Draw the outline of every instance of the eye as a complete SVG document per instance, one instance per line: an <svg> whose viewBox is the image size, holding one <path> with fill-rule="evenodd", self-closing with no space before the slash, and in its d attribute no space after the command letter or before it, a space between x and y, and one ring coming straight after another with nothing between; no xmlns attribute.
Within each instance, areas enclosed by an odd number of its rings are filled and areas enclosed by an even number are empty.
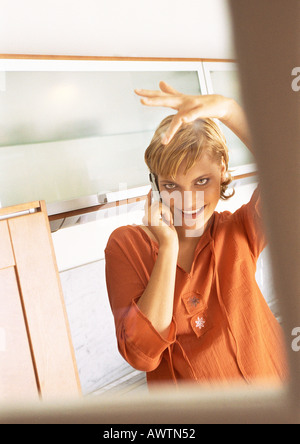
<svg viewBox="0 0 300 444"><path fill-rule="evenodd" d="M171 183L166 184L162 185L168 190L172 190L176 188L176 185Z"/></svg>
<svg viewBox="0 0 300 444"><path fill-rule="evenodd" d="M201 178L203 179L199 179L197 182L198 185L205 185L209 182L209 178Z"/></svg>

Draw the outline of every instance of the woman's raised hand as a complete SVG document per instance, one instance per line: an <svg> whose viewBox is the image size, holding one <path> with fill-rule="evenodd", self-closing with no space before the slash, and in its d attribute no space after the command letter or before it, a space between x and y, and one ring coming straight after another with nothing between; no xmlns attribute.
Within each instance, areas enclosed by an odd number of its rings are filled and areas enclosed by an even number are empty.
<svg viewBox="0 0 300 444"><path fill-rule="evenodd" d="M178 237L177 232L173 224L173 216L170 208L162 203L157 201L152 201L152 190L150 190L146 198L145 207L145 214L143 218L143 223L153 234L156 238L160 246L164 245L165 246L170 245L174 246L178 246Z"/></svg>
<svg viewBox="0 0 300 444"><path fill-rule="evenodd" d="M142 97L141 101L142 105L158 107L168 107L178 111L174 116L171 123L162 140L162 144L168 144L182 124L192 122L199 118L217 118L221 120L226 118L229 112L231 100L221 95L216 94L195 96L182 94L166 83L162 81L159 84L160 90L156 91L152 90L139 89L135 90L136 94Z"/></svg>

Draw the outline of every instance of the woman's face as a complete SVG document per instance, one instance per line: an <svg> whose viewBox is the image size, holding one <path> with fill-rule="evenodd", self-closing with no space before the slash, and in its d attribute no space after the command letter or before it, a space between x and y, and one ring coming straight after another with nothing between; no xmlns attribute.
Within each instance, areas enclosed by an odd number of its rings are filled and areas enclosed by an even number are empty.
<svg viewBox="0 0 300 444"><path fill-rule="evenodd" d="M220 190L221 184L225 179L226 167L223 160L221 166L211 160L212 159L205 153L197 163L184 175L184 165L181 165L176 176L175 180L159 175L158 180L159 187L163 203L172 210L174 226L180 230L185 230L186 236L195 237L200 235L204 232L208 222L213 214L220 198Z"/></svg>

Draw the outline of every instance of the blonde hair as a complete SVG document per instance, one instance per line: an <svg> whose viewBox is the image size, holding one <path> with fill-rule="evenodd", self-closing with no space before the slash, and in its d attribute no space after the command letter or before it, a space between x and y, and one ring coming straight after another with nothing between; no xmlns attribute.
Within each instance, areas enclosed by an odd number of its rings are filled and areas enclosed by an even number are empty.
<svg viewBox="0 0 300 444"><path fill-rule="evenodd" d="M161 137L166 131L171 122L173 115L167 117L161 122L145 152L145 161L150 171L156 176L161 175L175 179L177 172L182 163L185 162L185 166L184 175L199 160L202 154L208 154L213 162L215 162L221 166L223 158L226 166L226 179L221 185L220 198L224 200L228 199L234 195L235 189L230 196L225 194L229 184L233 181L228 168L229 159L228 150L225 137L216 123L211 119L198 119L191 123L183 124L171 140L168 145L161 144Z"/></svg>

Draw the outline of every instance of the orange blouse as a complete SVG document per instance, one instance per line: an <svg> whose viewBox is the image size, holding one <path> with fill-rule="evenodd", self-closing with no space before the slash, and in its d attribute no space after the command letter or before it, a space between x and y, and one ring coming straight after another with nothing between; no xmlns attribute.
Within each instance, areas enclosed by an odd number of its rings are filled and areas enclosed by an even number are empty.
<svg viewBox="0 0 300 444"><path fill-rule="evenodd" d="M147 373L148 384L163 382L197 381L205 384L260 381L285 380L287 371L281 328L268 306L255 280L256 262L266 244L259 207L259 192L256 188L250 201L235 212L214 212L212 223L200 238L195 251L193 263L189 274L177 265L172 325L167 339L163 338L139 309L136 303L145 290L158 254L158 244L150 238L140 226L130 225L118 228L111 234L105 250L107 290L115 322L119 351L131 366Z"/></svg>

